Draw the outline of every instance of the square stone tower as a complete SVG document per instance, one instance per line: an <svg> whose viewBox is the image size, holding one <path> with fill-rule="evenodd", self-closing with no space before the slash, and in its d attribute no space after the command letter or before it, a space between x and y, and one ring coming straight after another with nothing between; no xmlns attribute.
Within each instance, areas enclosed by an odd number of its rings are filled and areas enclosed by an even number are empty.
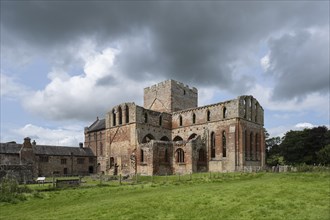
<svg viewBox="0 0 330 220"><path fill-rule="evenodd" d="M144 89L144 108L161 112L167 112L169 113L191 108L196 108L198 105L198 92L196 88L189 88L188 86L174 80L167 80L152 86Z"/></svg>

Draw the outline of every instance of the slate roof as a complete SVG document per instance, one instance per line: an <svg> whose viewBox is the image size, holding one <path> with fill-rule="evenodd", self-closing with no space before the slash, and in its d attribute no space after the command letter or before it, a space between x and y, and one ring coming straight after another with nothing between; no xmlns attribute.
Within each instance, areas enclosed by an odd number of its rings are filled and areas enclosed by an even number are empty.
<svg viewBox="0 0 330 220"><path fill-rule="evenodd" d="M92 125L87 128L87 132L93 132L101 130L104 130L105 128L105 119L97 119Z"/></svg>
<svg viewBox="0 0 330 220"><path fill-rule="evenodd" d="M70 147L58 146L37 145L35 147L35 154L50 155L63 156L67 156L71 155L71 153L75 156L95 156L90 148Z"/></svg>
<svg viewBox="0 0 330 220"><path fill-rule="evenodd" d="M40 155L59 156L70 156L72 152L73 156L95 156L90 148L71 147L61 146L38 145L37 145L35 146L34 147L34 151L36 155ZM0 153L3 154L19 154L19 152L22 146L22 144L7 143L1 143L0 146Z"/></svg>
<svg viewBox="0 0 330 220"><path fill-rule="evenodd" d="M0 146L0 154L19 154L19 152L22 146L21 144L11 143L1 143Z"/></svg>

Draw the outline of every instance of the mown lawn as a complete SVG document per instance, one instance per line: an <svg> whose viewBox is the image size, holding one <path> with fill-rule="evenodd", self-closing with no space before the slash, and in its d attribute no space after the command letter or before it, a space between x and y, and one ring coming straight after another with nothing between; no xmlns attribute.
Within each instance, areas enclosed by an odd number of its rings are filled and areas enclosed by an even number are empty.
<svg viewBox="0 0 330 220"><path fill-rule="evenodd" d="M288 173L274 174L270 173L248 174L224 174L213 179L203 178L190 180L189 176L181 179L181 181L173 180L169 177L156 177L153 183L147 183L134 185L108 186L99 186L43 192L35 196L29 196L28 200L13 204L0 203L0 219L136 219L245 219L288 219L293 220L330 219L330 173Z"/></svg>

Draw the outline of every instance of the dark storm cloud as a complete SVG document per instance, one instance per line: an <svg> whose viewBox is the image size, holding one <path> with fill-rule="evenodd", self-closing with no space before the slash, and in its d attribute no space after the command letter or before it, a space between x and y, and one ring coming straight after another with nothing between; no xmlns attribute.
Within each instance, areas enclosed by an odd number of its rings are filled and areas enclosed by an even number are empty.
<svg viewBox="0 0 330 220"><path fill-rule="evenodd" d="M285 35L278 39L270 40L270 68L269 72L278 80L274 88L273 98L279 100L289 100L295 97L301 99L310 93L315 92L329 92L329 29L319 33L311 33L307 31L301 31Z"/></svg>
<svg viewBox="0 0 330 220"><path fill-rule="evenodd" d="M233 92L240 93L246 91L254 80L253 76L247 76L242 72L238 72L233 63L244 60L251 53L258 53L252 49L262 40L266 40L272 33L288 30L298 30L313 27L322 27L328 25L329 13L329 2L323 2L224 2L148 2L137 2L127 1L123 2L101 1L92 2L86 1L47 1L25 2L21 1L13 2L1 2L1 27L3 35L2 46L14 49L18 42L24 42L42 51L50 51L54 49L66 51L67 46L76 42L83 38L94 38L101 49L103 45L119 45L121 52L116 59L116 67L119 72L137 81L142 81L149 77L164 79L171 78L198 86L216 86ZM281 91L274 95L279 97L283 96L288 97L286 93L289 87L283 80L285 78L278 77L277 89ZM284 44L274 42L270 43L274 60L280 59L275 48ZM297 58L297 63L291 63L290 72L301 70L295 68L300 65ZM302 92L298 88L291 94L294 96ZM67 54L68 59L74 54ZM319 81L324 80L321 76ZM308 74L303 75L310 78Z"/></svg>

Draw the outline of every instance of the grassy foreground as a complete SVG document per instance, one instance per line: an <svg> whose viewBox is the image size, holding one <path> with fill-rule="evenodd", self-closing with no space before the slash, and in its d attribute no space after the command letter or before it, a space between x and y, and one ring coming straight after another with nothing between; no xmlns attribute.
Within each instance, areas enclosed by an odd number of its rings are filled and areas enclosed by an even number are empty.
<svg viewBox="0 0 330 220"><path fill-rule="evenodd" d="M300 219L330 219L330 173L322 173L280 173L236 174L225 174L212 179L204 178L200 179L196 178L177 181L173 181L159 177L152 183L148 183L133 185L115 185L88 187L42 192L35 196L30 196L27 201L12 204L0 203L0 219L135 219L245 219Z"/></svg>

